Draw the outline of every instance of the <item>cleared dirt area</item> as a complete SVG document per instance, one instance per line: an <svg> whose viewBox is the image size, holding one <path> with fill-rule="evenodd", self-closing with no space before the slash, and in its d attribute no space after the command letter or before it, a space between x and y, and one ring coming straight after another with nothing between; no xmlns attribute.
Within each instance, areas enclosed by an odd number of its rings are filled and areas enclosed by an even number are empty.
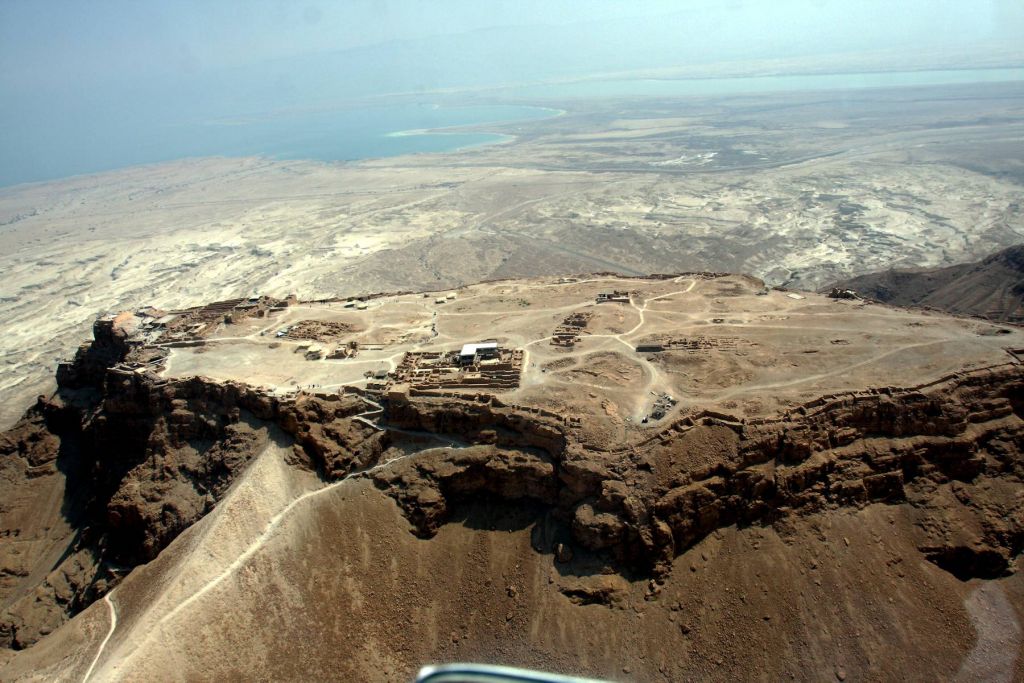
<svg viewBox="0 0 1024 683"><path fill-rule="evenodd" d="M914 386L948 373L1015 360L1005 349L1024 346L1024 333L1019 328L857 301L830 299L820 294L767 290L755 277L686 275L660 280L596 276L565 284L543 279L487 283L458 290L457 298L437 304L435 293L372 298L366 310L352 311L342 303L304 304L273 315L263 331L285 328L296 321L326 321L357 329L343 338L362 345L357 358L307 360L301 342L255 331L239 337L229 324L212 335L207 347L170 349L165 377L200 375L216 379L239 380L285 393L310 387L333 391L347 385L366 386L368 373L394 369L407 351L453 351L468 343L492 339L504 347L526 351L520 389L499 392L509 400L539 407L557 406L584 416L595 415L630 428L641 429L658 394L673 396L676 414L699 408L722 410L743 419L774 414L820 395L880 386ZM571 349L551 344L551 335L564 318L576 311L592 315L578 342ZM629 301L595 304L597 295L617 289L631 292ZM652 343L664 350L648 351Z"/></svg>
<svg viewBox="0 0 1024 683"><path fill-rule="evenodd" d="M90 323L100 312L151 305L170 310L210 301L263 294L314 299L454 287L485 280L610 271L627 274L706 270L753 273L771 283L811 289L855 275L897 267L936 267L977 259L1024 239L1021 208L1022 86L1007 84L734 97L547 102L568 111L564 116L507 127L515 142L443 155L432 154L344 165L262 159L192 159L0 190L0 267L6 275L0 305L0 421L9 426L37 394L47 389L56 362L88 336ZM477 303L480 311L517 302L514 289Z"/></svg>
<svg viewBox="0 0 1024 683"><path fill-rule="evenodd" d="M148 334L130 314L100 321L95 342L61 370L61 395L39 405L0 441L7 506L0 532L16 541L4 555L1 679L12 680L124 681L205 678L407 681L423 663L468 660L524 665L615 680L866 679L1020 677L1020 630L1020 447L1024 442L1021 364L1008 350L1024 347L1020 327L770 288L754 277L694 273L652 278L593 276L569 283L546 279L488 282L459 290L374 297L354 310L343 301L289 305L258 321L222 322L202 339L135 347L133 334ZM337 344L359 343L356 358L329 359L278 332L301 321L349 331ZM415 374L436 362L448 373L483 376L490 362L500 385L449 382L416 392ZM590 314L572 346L553 345L553 332L573 314ZM56 519L62 496L82 509L80 518Z"/></svg>

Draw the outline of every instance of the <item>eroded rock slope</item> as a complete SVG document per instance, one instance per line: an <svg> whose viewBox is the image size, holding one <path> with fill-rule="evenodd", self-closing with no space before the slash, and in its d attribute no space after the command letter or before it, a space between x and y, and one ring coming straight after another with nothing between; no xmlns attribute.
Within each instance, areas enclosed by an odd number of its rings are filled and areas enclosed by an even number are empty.
<svg viewBox="0 0 1024 683"><path fill-rule="evenodd" d="M0 441L3 536L15 540L0 551L0 643L15 650L28 647L113 588L134 566L152 560L179 534L212 509L268 438L291 444L290 464L317 472L326 483L389 461L364 476L397 503L417 537L431 539L467 505L505 501L543 520L531 545L561 568L557 588L572 603L617 607L631 582L643 581L652 597L671 579L676 557L724 527L770 526L785 535L804 518L875 504L903 505L913 520L910 534L921 556L961 579L1001 577L1011 572L1024 544L1024 370L1013 364L947 376L922 387L881 389L823 397L774 418L747 420L716 412L692 411L641 440L609 447L570 416L506 403L490 395L409 396L396 393L376 403L357 394L274 396L247 385L196 378L167 380L146 369L127 370L121 364L132 352L113 325L97 324L94 340L61 373L58 394L41 400Z"/></svg>
<svg viewBox="0 0 1024 683"><path fill-rule="evenodd" d="M211 510L243 468L269 438L294 441L293 464L320 472L328 479L376 461L387 442L388 434L349 418L368 409L357 397L303 398L284 403L242 384L214 382L200 378L167 382L150 373L120 370L115 366L130 353L116 327L100 320L95 327L95 342L80 349L74 363L59 372L60 390L52 397L41 397L12 430L0 436L0 483L3 487L2 534L17 542L4 544L0 556L0 644L17 649L27 647L111 589L132 567L151 560L179 534ZM40 502L53 499L56 507L48 519L38 519Z"/></svg>
<svg viewBox="0 0 1024 683"><path fill-rule="evenodd" d="M918 513L919 545L928 558L962 578L1004 575L1024 543L1021 478L1024 473L1024 376L1017 365L950 377L925 389L895 389L823 398L775 420L744 421L709 415L690 416L643 443L608 452L588 447L586 434L576 432L555 416L518 411L495 402L424 399L390 404L388 414L392 424L457 434L478 446L406 460L374 474L375 482L397 500L421 537L435 534L452 505L473 498L533 499L550 507L564 524L573 546L608 556L615 566L629 573L664 578L675 557L712 532L727 525L784 524L791 515L809 515L844 506L861 507L875 502L911 504Z"/></svg>

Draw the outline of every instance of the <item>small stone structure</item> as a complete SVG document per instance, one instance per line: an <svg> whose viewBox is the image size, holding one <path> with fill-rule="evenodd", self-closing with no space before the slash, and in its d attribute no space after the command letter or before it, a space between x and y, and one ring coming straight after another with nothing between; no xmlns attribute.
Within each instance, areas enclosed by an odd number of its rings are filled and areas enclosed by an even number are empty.
<svg viewBox="0 0 1024 683"><path fill-rule="evenodd" d="M438 352L408 352L391 376L392 384L406 384L418 391L458 388L484 388L500 390L510 390L518 388L522 371L523 351L518 349L502 349L495 341L475 344L467 344L460 351Z"/></svg>

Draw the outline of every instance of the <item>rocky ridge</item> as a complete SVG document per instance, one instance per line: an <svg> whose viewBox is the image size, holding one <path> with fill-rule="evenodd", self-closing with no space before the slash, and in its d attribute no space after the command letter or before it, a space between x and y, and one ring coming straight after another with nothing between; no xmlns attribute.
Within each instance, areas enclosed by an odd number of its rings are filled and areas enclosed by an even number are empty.
<svg viewBox="0 0 1024 683"><path fill-rule="evenodd" d="M378 464L412 435L443 436L452 446L427 449L365 475L399 504L416 536L431 538L462 504L498 499L532 504L553 522L554 531L537 539L533 547L564 567L562 592L575 602L616 605L616 583L600 577L612 574L651 581L652 592L670 575L673 559L715 530L731 525L772 525L784 532L795 517L875 503L908 504L915 513L916 544L925 557L960 578L991 578L1009 573L1024 544L1020 481L1024 472L1024 371L1013 364L951 375L917 388L891 388L823 397L773 419L746 420L705 410L692 413L640 441L610 449L592 440L575 419L533 407L510 405L489 395L389 396L377 404L355 393L279 398L242 384L196 378L168 381L145 368L124 365L138 351L124 344L115 324L95 327L96 340L61 370L58 394L40 400L0 442L0 469L6 489L27 492L26 483L49 481L60 490L70 533L60 541L59 561L49 568L42 550L4 554L0 643L15 649L27 647L111 589L133 567L154 558L171 540L213 508L267 438L293 443L291 463L332 481ZM5 534L18 534L19 512L30 504L26 494L5 506Z"/></svg>
<svg viewBox="0 0 1024 683"><path fill-rule="evenodd" d="M930 560L962 578L1003 576L1024 546L1024 523L1018 486L1024 473L1024 374L1017 365L951 376L922 389L889 389L819 399L778 419L749 421L706 414L686 417L647 441L608 453L589 448L584 434L575 433L554 416L503 406L497 401L420 400L391 403L388 413L391 424L455 431L478 446L406 461L374 474L375 483L398 501L419 535L429 538L445 522L448 508L471 497L530 498L551 507L568 532L568 542L582 550L605 554L621 572L664 579L674 558L715 530L728 525L775 524L785 528L787 518L847 506L861 507L875 502L911 504L919 512L920 548Z"/></svg>
<svg viewBox="0 0 1024 683"><path fill-rule="evenodd" d="M368 408L358 396L304 396L284 402L243 384L214 382L200 377L177 381L165 381L150 371L129 370L120 365L133 353L116 327L99 320L94 330L95 342L80 349L74 362L59 371L60 388L53 397L41 397L12 430L0 435L0 483L7 491L3 534L19 536L24 513L38 495L31 484L51 482L63 499L61 510L69 525L69 534L55 542L62 547L59 560L40 575L40 566L50 555L35 546L24 552L10 545L2 555L3 571L0 589L0 644L17 650L28 646L111 589L133 566L150 561L179 534L209 512L268 438L294 441L292 462L331 479L375 462L387 444L388 434L350 418Z"/></svg>
<svg viewBox="0 0 1024 683"><path fill-rule="evenodd" d="M904 306L923 306L957 314L980 316L991 320L1018 323L1024 321L1024 245L1017 245L992 254L979 261L931 269L893 269L866 274L836 283L833 287L853 290L862 296L890 304ZM828 286L820 291L828 291Z"/></svg>

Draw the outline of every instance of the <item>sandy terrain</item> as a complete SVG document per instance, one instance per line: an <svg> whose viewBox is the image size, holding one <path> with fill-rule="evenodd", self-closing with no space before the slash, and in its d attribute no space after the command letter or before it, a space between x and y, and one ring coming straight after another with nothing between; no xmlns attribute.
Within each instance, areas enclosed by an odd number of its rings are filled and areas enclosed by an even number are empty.
<svg viewBox="0 0 1024 683"><path fill-rule="evenodd" d="M194 425L217 423L208 412L229 395L238 420L240 397L214 382L188 399L159 395L160 387L199 385L191 375L252 383L282 395L312 384L325 391L302 393L284 423L248 417L267 436L215 505L78 614L57 622L26 650L0 650L3 680L107 681L229 679L407 681L421 664L485 660L627 681L739 680L1019 679L1022 611L1019 535L1020 364L1007 350L1024 347L1024 330L973 319L772 289L750 276L687 274L657 279L605 276L492 281L460 289L373 297L362 310L341 302L307 303L217 327L197 346L170 348L162 376L113 368L103 386L113 389L93 423L127 419L125 429L148 429L127 397L144 385L156 410L149 428L182 425L182 431L142 438L144 463L163 462L146 476L161 482L187 454L159 444L204 445ZM394 385L383 402L328 395L345 384L365 385L367 369L395 369L406 352L450 350L485 337L525 351L520 388L494 392L497 401L422 398L423 426L409 420L409 395ZM53 518L65 477L53 459L51 468L9 469L15 511L32 508L24 497L51 493L38 518L12 513L3 521L49 569L48 549L73 531ZM589 540L619 516L659 525L675 548L658 574L622 562ZM318 471L285 423L314 416L318 451L348 456L362 448L352 433L389 438L368 462ZM275 334L304 320L306 330L348 330L331 344L360 343L354 360L305 360L301 341ZM9 447L45 461L47 436L56 452L76 444L70 432L33 431L23 424L24 436ZM996 365L1000 371L970 372L962 394L902 391L957 372ZM551 345L552 331L572 317L586 321L573 347ZM643 419L665 392L679 401L661 418ZM324 411L348 403L361 406L332 421ZM750 519L716 516L731 508L762 512ZM596 303L597 294L628 291L621 301ZM846 391L809 409L795 404ZM936 557L944 551L969 553L962 562ZM684 424L698 409L719 415ZM145 500L165 509L173 500L152 495ZM25 571L23 594L40 578ZM843 497L858 486L875 497ZM785 421L759 430L762 416ZM424 518L438 522L432 534L423 534ZM178 477L219 476L188 469ZM544 443L560 457L556 471ZM638 344L667 347L637 353ZM474 488L493 478L495 489Z"/></svg>
<svg viewBox="0 0 1024 683"><path fill-rule="evenodd" d="M449 351L486 338L526 352L520 389L501 393L507 400L569 414L624 429L639 429L659 396L667 393L679 403L665 416L707 408L745 417L765 417L822 395L874 386L913 386L948 373L1015 361L1006 349L1024 347L1024 330L968 319L958 319L927 311L909 311L856 301L830 299L821 294L768 291L754 278L682 276L661 281L597 276L568 284L549 279L489 282L459 290L456 299L438 305L435 294L394 296L371 300L368 309L357 311L338 303L296 306L243 325L221 325L202 347L171 348L163 377L199 375L222 381L242 381L285 394L304 389L335 391L346 385L365 387L367 371L394 370L407 351ZM305 320L343 321L357 330L339 341L373 345L351 360L305 360L303 341L276 338L273 332ZM565 317L578 312L591 315L578 344L570 348L551 345L551 333ZM684 341L696 345L651 353L635 351L638 344ZM595 304L596 295L616 289L632 292L630 302Z"/></svg>
<svg viewBox="0 0 1024 683"><path fill-rule="evenodd" d="M879 506L800 523L784 533L772 528L726 529L707 538L677 560L672 579L652 601L645 582L628 583L614 575L606 579L622 595L616 607L574 604L550 586L580 581L534 548L545 521L499 506L471 506L429 542L412 537L396 507L364 480L347 480L288 504L276 499L284 484L261 461L217 511L180 537L157 561L133 573L113 594L20 657L7 673L22 680L173 680L174 676L211 678L407 681L418 666L435 661L492 661L620 680L729 680L750 675L752 661L767 679L820 680L914 678L914 671L972 680L975 673L1010 681L1019 671L1020 598L1024 593L1019 575L996 582L961 582L927 562L917 561L906 508ZM222 533L240 512L253 529L237 535ZM252 499L245 510L237 510L252 487L267 486L271 497ZM60 658L55 649L71 647L76 657Z"/></svg>
<svg viewBox="0 0 1024 683"><path fill-rule="evenodd" d="M150 304L168 308L256 292L307 298L404 289L438 289L493 278L608 271L630 274L704 269L751 273L774 283L810 288L844 277L895 265L931 266L978 258L1024 237L1020 201L1023 96L1019 84L989 86L732 98L723 100L576 101L564 117L500 128L518 137L513 143L443 155L427 155L343 165L254 159L195 159L0 190L0 358L0 423L9 424L48 382L57 359L68 355L100 312Z"/></svg>

